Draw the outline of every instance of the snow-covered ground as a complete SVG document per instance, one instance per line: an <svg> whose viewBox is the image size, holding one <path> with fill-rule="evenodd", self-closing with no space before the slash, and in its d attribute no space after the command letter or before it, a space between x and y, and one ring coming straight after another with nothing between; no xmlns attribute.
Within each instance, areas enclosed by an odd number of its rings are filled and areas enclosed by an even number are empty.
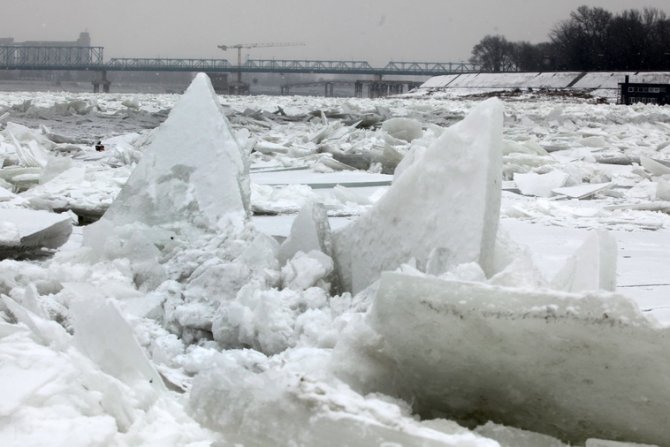
<svg viewBox="0 0 670 447"><path fill-rule="evenodd" d="M30 93L0 93L0 253L8 257L0 262L0 445L194 445L307 445L513 446L610 445L595 438L669 446L670 400L670 298L670 107L599 104L576 98L535 98L502 103L433 98L345 99L293 97L213 97L204 78L198 78L183 98L175 95ZM48 218L27 209L67 214ZM92 146L100 139L106 148L100 153ZM59 221L52 235L43 232Z"/></svg>
<svg viewBox="0 0 670 447"><path fill-rule="evenodd" d="M624 82L627 76L631 83L656 83L665 84L670 82L670 72L621 72L531 72L509 73L473 73L435 76L424 83L418 88L404 96L409 97L425 97L454 98L474 96L482 96L498 94L511 95L521 95L525 100L529 97L536 98L532 92L539 90L543 91L545 95L549 92L557 96L564 95L590 97L600 101L616 102L619 94L619 84Z"/></svg>

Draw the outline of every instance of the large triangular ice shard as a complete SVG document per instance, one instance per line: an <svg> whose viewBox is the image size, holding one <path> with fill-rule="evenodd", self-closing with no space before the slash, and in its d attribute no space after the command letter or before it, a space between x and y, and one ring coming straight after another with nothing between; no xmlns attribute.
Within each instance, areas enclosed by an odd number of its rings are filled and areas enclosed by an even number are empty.
<svg viewBox="0 0 670 447"><path fill-rule="evenodd" d="M498 99L491 99L477 106L464 120L445 130L439 139L397 177L386 195L369 211L352 224L334 234L334 251L343 287L356 293L377 279L382 271L394 269L413 258L421 265L425 264L434 252L448 253L450 265L477 261L488 275L492 273L492 261L499 216L501 182L503 105Z"/></svg>
<svg viewBox="0 0 670 447"><path fill-rule="evenodd" d="M247 163L220 105L207 75L199 73L159 129L153 141L116 199L106 213L103 219L117 225L139 222L151 226L183 221L187 221L198 227L215 230L222 227L231 220L238 222L247 216L249 208L249 180Z"/></svg>

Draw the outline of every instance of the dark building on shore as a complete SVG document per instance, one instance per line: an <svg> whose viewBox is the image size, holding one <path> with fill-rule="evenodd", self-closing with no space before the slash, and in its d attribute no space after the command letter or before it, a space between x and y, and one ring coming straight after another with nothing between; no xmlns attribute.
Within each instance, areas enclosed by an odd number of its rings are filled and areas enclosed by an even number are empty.
<svg viewBox="0 0 670 447"><path fill-rule="evenodd" d="M624 82L619 84L620 91L619 94L619 104L631 105L637 103L665 105L670 105L670 84L634 83L629 83L629 78L627 75Z"/></svg>

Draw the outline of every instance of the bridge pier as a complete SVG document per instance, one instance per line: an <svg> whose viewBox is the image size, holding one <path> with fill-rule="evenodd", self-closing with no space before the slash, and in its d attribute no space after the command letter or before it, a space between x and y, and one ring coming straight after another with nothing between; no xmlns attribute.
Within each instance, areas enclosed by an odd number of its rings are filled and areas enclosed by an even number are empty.
<svg viewBox="0 0 670 447"><path fill-rule="evenodd" d="M421 82L406 81L386 81L376 80L368 82L368 96L371 98L385 97L391 95L398 95L410 90L421 85ZM358 96L358 87L355 86L355 95ZM361 97L362 95L362 86L361 88Z"/></svg>
<svg viewBox="0 0 670 447"><path fill-rule="evenodd" d="M325 85L325 97L333 97L334 95L334 83L330 82L326 82Z"/></svg>
<svg viewBox="0 0 670 447"><path fill-rule="evenodd" d="M355 81L354 86L354 96L359 98L363 97L363 85L364 85L362 81Z"/></svg>
<svg viewBox="0 0 670 447"><path fill-rule="evenodd" d="M398 94L402 94L404 90L404 84L393 84L389 85L389 94L394 95Z"/></svg>
<svg viewBox="0 0 670 447"><path fill-rule="evenodd" d="M379 81L374 81L369 84L369 98L375 98L388 96L389 92L389 84Z"/></svg>
<svg viewBox="0 0 670 447"><path fill-rule="evenodd" d="M209 72L207 73L211 80L214 89L216 94L228 94L229 87L228 78L228 74L222 73Z"/></svg>
<svg viewBox="0 0 670 447"><path fill-rule="evenodd" d="M288 85L281 85L280 88L280 93L282 96L286 96L290 95L290 86Z"/></svg>
<svg viewBox="0 0 670 447"><path fill-rule="evenodd" d="M108 71L104 70L100 72L98 77L92 81L93 87L93 93L99 93L101 85L104 93L109 93L110 91L111 82L107 78L107 72Z"/></svg>

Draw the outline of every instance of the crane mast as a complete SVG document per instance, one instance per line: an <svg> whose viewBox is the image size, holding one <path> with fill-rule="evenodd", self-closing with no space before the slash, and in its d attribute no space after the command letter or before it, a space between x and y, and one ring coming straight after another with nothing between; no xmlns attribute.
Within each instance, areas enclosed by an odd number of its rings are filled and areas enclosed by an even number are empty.
<svg viewBox="0 0 670 447"><path fill-rule="evenodd" d="M237 73L236 90L240 91L244 85L242 81L241 73L242 63L242 49L264 48L273 47L305 46L305 43L299 42L272 42L268 43L253 43L245 44L223 45L217 45L218 48L224 51L235 49L237 50Z"/></svg>

